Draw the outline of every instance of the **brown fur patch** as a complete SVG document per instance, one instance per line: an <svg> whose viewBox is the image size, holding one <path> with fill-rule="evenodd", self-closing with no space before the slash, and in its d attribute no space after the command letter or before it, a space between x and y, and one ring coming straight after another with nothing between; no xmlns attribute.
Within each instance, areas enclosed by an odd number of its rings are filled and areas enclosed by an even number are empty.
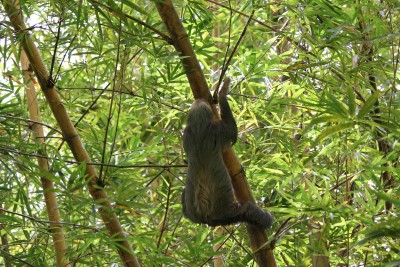
<svg viewBox="0 0 400 267"><path fill-rule="evenodd" d="M207 175L205 174L199 174L201 175L197 176L198 182L198 187L196 193L194 206L196 207L196 211L198 214L202 214L204 216L208 216L210 213L212 209L212 204L210 200L209 196L211 196L211 192L210 183L207 179Z"/></svg>

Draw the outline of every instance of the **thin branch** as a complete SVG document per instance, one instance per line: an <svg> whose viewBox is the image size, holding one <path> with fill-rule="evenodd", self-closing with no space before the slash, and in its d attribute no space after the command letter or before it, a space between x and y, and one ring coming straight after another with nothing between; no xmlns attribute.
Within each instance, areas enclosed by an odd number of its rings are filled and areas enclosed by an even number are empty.
<svg viewBox="0 0 400 267"><path fill-rule="evenodd" d="M166 222L167 222L168 213L170 205L171 192L172 182L170 181L168 181L168 187L167 198L167 202L165 207L163 219L162 221L162 225L160 231L159 237L157 242L157 246L158 250L160 248L161 240L167 224Z"/></svg>
<svg viewBox="0 0 400 267"><path fill-rule="evenodd" d="M249 26L249 22L250 22L254 14L254 10L253 10L245 26L242 31L242 32L233 49L227 61L225 62L223 67L221 73L216 89L213 96L214 99L217 99L218 90L227 70L228 67L241 42L244 37L247 30Z"/></svg>
<svg viewBox="0 0 400 267"><path fill-rule="evenodd" d="M126 14L122 14L118 13L110 7L97 1L93 0L89 0L89 2L91 2L105 9L110 13L121 19L125 19L126 18L130 19L147 28L159 35L160 37L169 43L172 43L171 38L166 35L154 27L132 16Z"/></svg>
<svg viewBox="0 0 400 267"><path fill-rule="evenodd" d="M30 263L15 256L11 254L4 250L1 250L1 253L3 253L12 258L15 259L15 260L25 264L28 266L36 267L35 266L35 265L30 264Z"/></svg>
<svg viewBox="0 0 400 267"><path fill-rule="evenodd" d="M252 20L263 26L268 29L280 35L285 35L286 39L295 45L300 49L308 54L315 56L315 54L309 51L303 46L298 42L292 39L291 37L287 36L285 34L282 30L276 29L274 27L270 26L264 22L254 18L251 18L251 20ZM232 11L242 16L249 18L252 16L250 15L249 15L236 9L234 9L230 7L215 1L211 0L206 0L206 1L214 4Z"/></svg>
<svg viewBox="0 0 400 267"><path fill-rule="evenodd" d="M187 167L187 164L177 164L173 165L165 164L167 165L157 164L144 164L122 165L118 165L102 163L91 162L87 162L86 165L91 166L99 166L110 167L119 169L140 168L162 168L166 169L171 168L183 168ZM8 153L20 155L40 158L49 159L55 161L62 161L69 164L82 164L82 162L75 161L69 160L65 160L58 158L41 155L33 153L29 153L20 151L19 150L2 147L0 145L0 151L8 152Z"/></svg>
<svg viewBox="0 0 400 267"><path fill-rule="evenodd" d="M53 52L51 64L49 78L49 82L48 87L52 87L54 85L55 81L53 78L54 65L55 63L57 52L59 42L61 33L61 29L62 21L63 21L60 16L58 24L57 36L56 37L56 42L54 46L54 50Z"/></svg>
<svg viewBox="0 0 400 267"><path fill-rule="evenodd" d="M20 213L13 211L8 210L3 208L0 208L0 212L1 211L5 213L11 214L25 218L33 222L38 223L44 225L50 224L51 225L57 224L61 225L72 226L78 228L92 230L96 232L100 232L102 230L101 229L96 227L86 226L80 224L65 222L58 222L46 220L38 219L34 217L30 216Z"/></svg>
<svg viewBox="0 0 400 267"><path fill-rule="evenodd" d="M62 132L55 128L47 124L40 121L37 121L30 119L19 117L17 117L9 115L0 115L0 118L12 119L19 120L27 122L29 127L33 124L38 124L50 129L58 133L58 134L62 134ZM44 135L43 138L45 137ZM40 137L39 135L38 137Z"/></svg>

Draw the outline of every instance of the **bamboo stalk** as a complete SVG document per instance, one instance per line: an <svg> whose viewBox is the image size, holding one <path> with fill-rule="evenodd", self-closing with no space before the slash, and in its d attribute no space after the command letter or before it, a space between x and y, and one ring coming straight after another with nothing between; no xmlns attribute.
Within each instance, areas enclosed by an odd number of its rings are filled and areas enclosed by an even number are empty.
<svg viewBox="0 0 400 267"><path fill-rule="evenodd" d="M50 231L52 235L55 250L56 254L57 266L62 266L66 267L70 266L69 260L66 254L67 252L67 246L64 237L63 229L61 223L61 216L59 211L55 192L54 183L43 176L41 180L45 202L49 221L50 221ZM28 106L29 115L31 120L37 122L42 122L38 102L38 97L33 80L33 72L30 68L28 59L26 55L25 51L21 51L21 65L24 75L24 82L26 85L25 89ZM45 143L43 125L39 123L33 123L31 127L35 140L44 148ZM37 157L38 164L45 172L49 171L48 159L41 157ZM43 154L43 150L38 153Z"/></svg>
<svg viewBox="0 0 400 267"><path fill-rule="evenodd" d="M27 55L32 68L37 76L40 85L55 118L62 132L63 136L70 148L77 162L83 162L87 163L86 168L86 175L90 178L87 187L92 197L99 206L98 210L105 225L110 234L117 244L116 248L120 256L124 266L131 266L135 267L140 265L133 252L132 248L127 240L121 225L109 201L106 193L98 181L98 174L91 162L90 158L63 104L54 84L35 44L27 29L22 17L22 13L17 0L2 0L3 5L16 32L22 35L21 42L23 48Z"/></svg>
<svg viewBox="0 0 400 267"><path fill-rule="evenodd" d="M182 58L181 61L185 70L193 94L195 98L202 98L207 99L211 102L211 95L202 71L187 34L175 9L171 0L156 1L157 9L169 33L173 45ZM252 194L246 179L240 162L232 148L229 148L224 154L224 160L225 164L228 169L231 176L236 198L240 202L254 201ZM277 266L274 256L272 252L272 247L267 243L268 239L265 231L254 226L250 225L246 225L247 231L250 239L252 250L255 252L254 256L259 266L266 267L273 267Z"/></svg>

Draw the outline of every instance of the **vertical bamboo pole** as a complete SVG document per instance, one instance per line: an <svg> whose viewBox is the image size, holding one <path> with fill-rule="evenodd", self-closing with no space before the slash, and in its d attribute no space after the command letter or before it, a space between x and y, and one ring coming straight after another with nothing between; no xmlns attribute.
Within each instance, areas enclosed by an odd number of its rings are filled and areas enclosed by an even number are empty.
<svg viewBox="0 0 400 267"><path fill-rule="evenodd" d="M54 183L43 176L42 175L41 180L48 217L50 222L50 231L52 235L56 255L57 265L66 267L70 266L69 260L67 256L67 247L64 236L61 220L61 216L59 211L55 192ZM41 117L38 102L38 98L33 79L33 72L30 68L28 59L26 55L25 51L21 51L21 65L24 75L24 82L26 85L25 89L30 119L35 122L41 122ZM41 146L40 154L44 154L45 144L43 125L38 123L32 123L31 128L35 139ZM37 158L39 166L46 172L49 171L49 167L48 160L42 156Z"/></svg>

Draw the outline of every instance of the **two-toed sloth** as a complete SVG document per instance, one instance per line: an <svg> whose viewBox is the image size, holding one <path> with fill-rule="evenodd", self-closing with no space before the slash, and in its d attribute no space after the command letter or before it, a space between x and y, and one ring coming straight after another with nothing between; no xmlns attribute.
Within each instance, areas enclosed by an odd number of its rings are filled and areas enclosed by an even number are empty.
<svg viewBox="0 0 400 267"><path fill-rule="evenodd" d="M219 101L221 120L217 120L213 118L213 113L208 102L202 99L195 100L190 109L188 115L186 127L184 131L183 140L184 147L188 160L188 169L186 183L182 196L183 214L194 223L204 223L211 226L224 225L240 222L245 222L259 227L263 229L268 228L272 225L273 219L272 215L268 212L261 209L252 202L239 203L235 200L234 193L229 174L223 160L222 152L236 142L238 132L236 123L227 100L227 94L229 87L230 79L225 79L224 83L218 95Z"/></svg>

